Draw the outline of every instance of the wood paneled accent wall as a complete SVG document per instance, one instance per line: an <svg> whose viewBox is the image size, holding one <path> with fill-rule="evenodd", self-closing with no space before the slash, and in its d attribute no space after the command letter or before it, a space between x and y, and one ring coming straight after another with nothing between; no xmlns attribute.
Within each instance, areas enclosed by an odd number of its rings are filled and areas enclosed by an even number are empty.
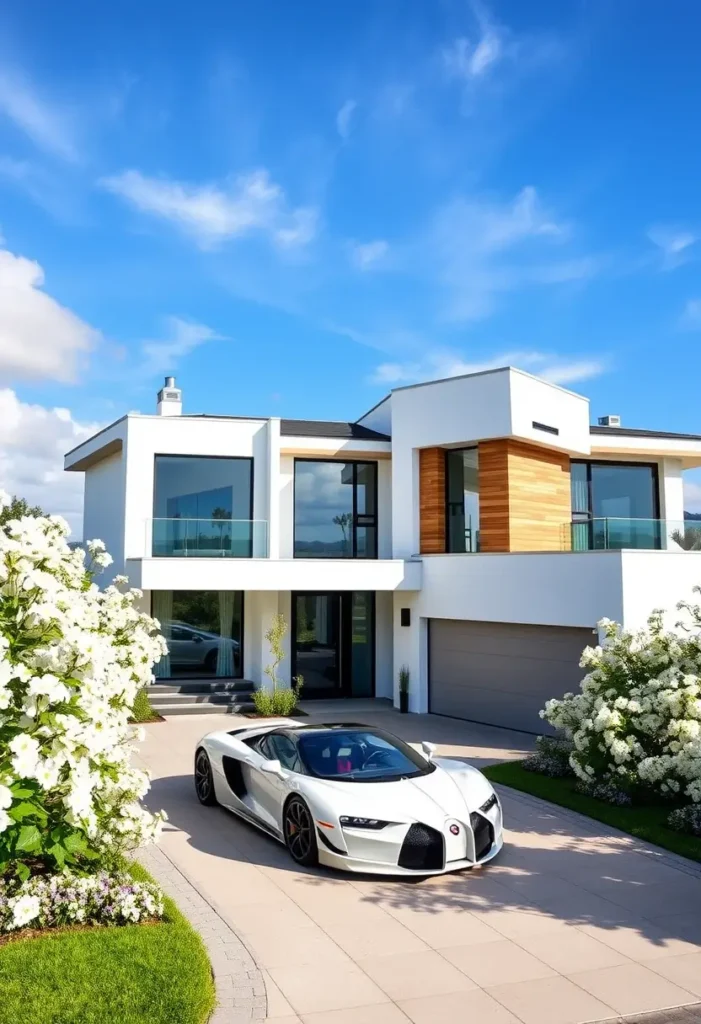
<svg viewBox="0 0 701 1024"><path fill-rule="evenodd" d="M446 456L445 449L437 447L433 448L420 449L419 454L420 533L420 552L427 554L443 553L446 549L446 513L445 474Z"/></svg>
<svg viewBox="0 0 701 1024"><path fill-rule="evenodd" d="M570 547L570 532L568 527L571 517L570 460L567 454L509 439L479 442L480 530L480 550L485 552L562 550Z"/></svg>

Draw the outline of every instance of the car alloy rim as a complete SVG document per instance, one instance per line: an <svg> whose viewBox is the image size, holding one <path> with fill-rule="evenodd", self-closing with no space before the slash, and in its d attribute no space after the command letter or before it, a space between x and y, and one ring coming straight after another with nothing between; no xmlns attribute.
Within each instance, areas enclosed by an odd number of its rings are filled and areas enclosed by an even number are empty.
<svg viewBox="0 0 701 1024"><path fill-rule="evenodd" d="M305 806L299 801L295 800L288 807L285 822L286 837L291 855L298 860L302 859L310 852L312 840L312 823Z"/></svg>
<svg viewBox="0 0 701 1024"><path fill-rule="evenodd" d="M209 762L206 754L202 751L197 758L195 772L195 780L197 792L200 799L205 800L209 797L211 788L211 776Z"/></svg>

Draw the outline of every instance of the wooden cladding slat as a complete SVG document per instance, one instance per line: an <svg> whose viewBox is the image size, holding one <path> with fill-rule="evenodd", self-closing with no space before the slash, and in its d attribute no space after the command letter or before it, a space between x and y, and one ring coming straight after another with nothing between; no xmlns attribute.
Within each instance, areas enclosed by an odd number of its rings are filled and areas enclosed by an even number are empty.
<svg viewBox="0 0 701 1024"><path fill-rule="evenodd" d="M479 443L480 521L480 550L489 552L504 551L532 551L561 550L570 546L568 525L571 518L570 461L567 454L513 440L503 439Z"/></svg>
<svg viewBox="0 0 701 1024"><path fill-rule="evenodd" d="M428 448L419 450L420 531L420 553L435 554L446 552L445 494L445 450L441 448Z"/></svg>
<svg viewBox="0 0 701 1024"><path fill-rule="evenodd" d="M480 529L480 552L504 552L510 550L509 484L508 473L508 442L504 440L479 442L478 449L479 507Z"/></svg>

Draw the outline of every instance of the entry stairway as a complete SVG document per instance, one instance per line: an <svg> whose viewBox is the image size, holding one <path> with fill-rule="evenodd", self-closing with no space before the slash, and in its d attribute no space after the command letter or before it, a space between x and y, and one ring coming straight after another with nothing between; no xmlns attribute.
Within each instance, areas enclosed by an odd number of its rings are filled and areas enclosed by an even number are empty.
<svg viewBox="0 0 701 1024"><path fill-rule="evenodd" d="M251 696L256 687L254 683L246 680L224 681L191 679L180 683L167 683L155 682L147 691L152 707L161 715L229 714L254 710Z"/></svg>

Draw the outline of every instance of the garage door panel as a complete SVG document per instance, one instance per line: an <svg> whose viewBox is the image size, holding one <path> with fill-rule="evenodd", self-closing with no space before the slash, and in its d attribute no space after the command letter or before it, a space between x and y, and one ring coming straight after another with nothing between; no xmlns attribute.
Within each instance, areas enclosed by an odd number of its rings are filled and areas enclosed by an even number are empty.
<svg viewBox="0 0 701 1024"><path fill-rule="evenodd" d="M596 640L591 630L559 627L433 619L430 626L430 710L435 713L533 732L551 731L538 715L546 700L577 688L584 673L578 664L583 648Z"/></svg>

